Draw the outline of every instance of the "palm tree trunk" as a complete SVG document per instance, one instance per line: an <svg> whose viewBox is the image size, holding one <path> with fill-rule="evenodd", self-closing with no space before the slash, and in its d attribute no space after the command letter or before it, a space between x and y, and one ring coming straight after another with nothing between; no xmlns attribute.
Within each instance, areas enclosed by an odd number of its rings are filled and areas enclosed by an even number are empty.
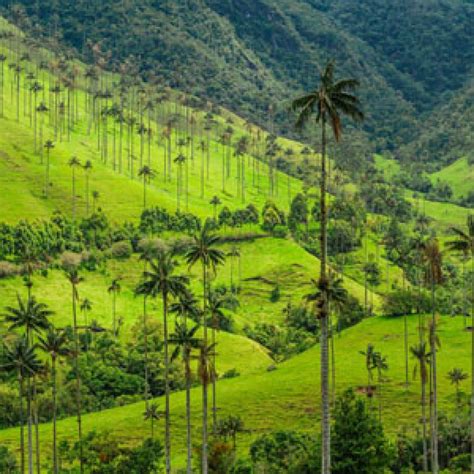
<svg viewBox="0 0 474 474"><path fill-rule="evenodd" d="M322 118L322 149L321 172L320 201L321 211L320 234L320 252L321 256L320 265L320 273L319 284L321 292L321 303L319 316L321 323L320 357L321 371L321 392L322 414L321 426L322 436L322 474L330 474L330 414L329 391L329 369L328 346L328 306L327 283L326 267L327 261L327 219L326 196L326 126L325 117Z"/></svg>
<svg viewBox="0 0 474 474"><path fill-rule="evenodd" d="M56 474L58 473L57 450L57 398L56 375L56 358L52 356L52 381L53 415L53 473Z"/></svg>
<svg viewBox="0 0 474 474"><path fill-rule="evenodd" d="M191 372L189 364L189 355L186 355L185 363L186 383L186 419L187 441L187 474L192 474L192 447L191 424L191 405L190 401L191 379Z"/></svg>
<svg viewBox="0 0 474 474"><path fill-rule="evenodd" d="M432 275L432 286L431 290L432 294L432 323L431 340L432 374L432 391L433 395L432 430L433 460L432 470L433 474L438 474L439 470L438 459L438 410L437 403L438 405L437 394L437 362L436 331L435 295L434 275Z"/></svg>
<svg viewBox="0 0 474 474"><path fill-rule="evenodd" d="M37 393L36 377L33 375L33 389L34 409L33 413L34 417L35 435L35 446L36 462L36 466L37 474L40 474L41 467L40 456L39 427Z"/></svg>
<svg viewBox="0 0 474 474"><path fill-rule="evenodd" d="M28 473L33 474L33 451L32 428L32 418L31 395L31 379L28 375L27 380L27 417L28 439Z"/></svg>
<svg viewBox="0 0 474 474"><path fill-rule="evenodd" d="M168 296L165 290L162 292L163 306L163 315L164 347L165 382L165 452L166 474L171 474L171 457L170 434L170 397L169 374L168 326L167 316L168 310Z"/></svg>
<svg viewBox="0 0 474 474"><path fill-rule="evenodd" d="M208 407L207 378L205 377L202 384L202 474L208 474L208 444L207 421L208 415L207 411ZM204 334L203 343L205 348L208 348L207 321L207 317L206 313L207 307L207 269L205 264L203 262L203 326Z"/></svg>
<svg viewBox="0 0 474 474"><path fill-rule="evenodd" d="M213 418L212 432L214 436L216 435L217 423L217 411L216 388L216 374L215 369L216 365L216 355L214 350L212 357L213 357L212 378L212 420ZM216 338L216 331L215 326L212 329L212 344L215 348Z"/></svg>
<svg viewBox="0 0 474 474"><path fill-rule="evenodd" d="M147 322L147 303L146 296L144 296L143 307L143 320L144 342L144 379L145 377L144 384L144 393L145 405L146 411L148 411L149 405L149 388L148 390L149 385L148 378L149 380L148 373L148 345ZM144 272L146 272L146 261L145 266Z"/></svg>
<svg viewBox="0 0 474 474"><path fill-rule="evenodd" d="M423 450L423 471L428 473L428 460L426 434L427 431L426 426L426 376L421 374L422 381L421 382L421 388L422 392L421 396L422 416L422 431L423 431L422 435L423 439L422 438Z"/></svg>
<svg viewBox="0 0 474 474"><path fill-rule="evenodd" d="M23 400L23 379L19 371L18 378L19 387L20 421L20 469L21 474L24 474L25 470L25 457L24 434L24 423Z"/></svg>
<svg viewBox="0 0 474 474"><path fill-rule="evenodd" d="M74 367L76 378L76 399L77 421L78 427L79 449L80 473L82 474L84 471L83 461L84 462L83 456L82 435L81 401L81 384L78 359L79 355L79 344L77 324L76 295L76 289L74 283L72 286L72 295L73 317L74 346Z"/></svg>

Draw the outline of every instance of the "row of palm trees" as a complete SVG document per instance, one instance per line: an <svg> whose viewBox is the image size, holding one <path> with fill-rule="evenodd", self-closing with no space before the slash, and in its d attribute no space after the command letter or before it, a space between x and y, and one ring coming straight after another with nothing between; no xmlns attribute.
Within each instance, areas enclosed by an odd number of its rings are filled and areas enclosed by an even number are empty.
<svg viewBox="0 0 474 474"><path fill-rule="evenodd" d="M212 382L212 426L214 435L217 429L216 368L216 332L218 328L218 317L222 315L223 302L210 291L210 279L225 260L225 253L218 248L219 238L204 227L194 238L185 255L185 261L189 268L200 265L202 273L202 306L198 307L198 301L189 290L189 277L178 272L177 254L165 247L160 246L143 251L144 268L143 277L136 289L136 294L143 296L145 348L144 360L145 370L145 418L152 420L152 431L154 435L154 422L159 416L156 405L149 402L149 379L147 363L147 301L160 297L163 310L163 324L165 403L164 419L166 472L171 472L170 387L170 364L180 356L183 365L186 384L187 455L187 473L192 472L191 401L192 372L190 363L197 360L199 380L202 384L202 472L208 472L208 387ZM5 369L16 374L19 391L21 472L34 473L34 449L36 453L36 467L38 474L41 468L36 391L36 376L45 369L35 349L40 349L49 355L51 360L51 382L53 413L53 473L58 472L57 427L57 363L60 358L71 357L75 380L76 411L80 469L83 473L85 460L82 450L82 408L79 331L78 317L79 296L78 287L83 280L75 266L66 269L66 276L71 286L72 332L72 343L64 330L55 329L49 320L52 314L45 304L38 303L28 287L28 299L17 298L17 307L6 307L4 320L17 336L12 344L6 344L4 348ZM116 313L116 298L121 289L119 279L114 279L107 290L112 296L113 327L112 332L117 338ZM169 334L169 312L178 313L174 332ZM85 316L93 305L85 300L79 305ZM26 413L27 424L27 456L25 456L24 427L23 422ZM36 431L36 448L34 448L33 430L34 426ZM212 332L210 339L208 328L210 320ZM25 397L27 402L26 411L23 406ZM197 334L202 327L202 338Z"/></svg>
<svg viewBox="0 0 474 474"><path fill-rule="evenodd" d="M177 208L181 208L183 195L187 211L189 199L189 172L201 150L201 197L204 197L205 184L210 178L209 167L212 132L217 154L220 143L223 152L222 175L222 192L227 193L226 183L231 179L236 179L236 193L244 203L246 199L246 167L252 170L252 185L259 193L264 191L261 182L261 169L266 165L269 182L268 191L270 196L278 195L278 178L281 173L275 165L277 155L290 155L273 139L268 146L268 137L249 123L245 123L245 134L236 134L230 122L223 124L209 112L203 113L188 106L188 97L178 96L165 88L146 86L133 76L127 76L126 69L116 85L104 70L104 55L96 48L96 64L84 71L62 58L50 58L40 50L22 54L22 39L9 37L10 45L17 43L14 49L5 49L11 56L8 70L13 72L9 75L2 75L2 99L4 83L9 76L11 101L17 103L16 119L20 121L20 112L29 119L34 132L34 150L42 159L46 153L44 196L49 195L49 157L55 141L71 140L71 132L81 130L81 124L86 124L86 134L96 133L98 151L104 164L110 164L117 173L127 173L132 179L141 178L149 184L152 179L158 176L159 162L152 163L153 156L163 149L163 181L171 181L173 164L176 166ZM44 140L45 117L49 117L49 125L52 129L52 139ZM135 156L135 135L139 136L139 157ZM139 167L135 172L134 161L139 161ZM73 215L76 211L73 192ZM7 55L2 53L4 57L2 65L7 61ZM20 108L22 92L24 105ZM288 175L288 189L292 185ZM124 155L128 164L122 164Z"/></svg>

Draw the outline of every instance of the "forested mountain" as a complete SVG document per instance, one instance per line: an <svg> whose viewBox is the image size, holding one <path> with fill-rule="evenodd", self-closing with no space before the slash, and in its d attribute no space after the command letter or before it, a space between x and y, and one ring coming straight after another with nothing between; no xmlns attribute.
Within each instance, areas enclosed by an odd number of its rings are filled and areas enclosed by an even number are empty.
<svg viewBox="0 0 474 474"><path fill-rule="evenodd" d="M287 100L298 91L309 88L314 82L318 66L331 56L337 59L339 70L348 71L362 81L361 93L367 117L364 128L376 150L398 150L399 146L410 142L417 143L419 134L438 134L429 155L437 159L444 156L456 130L445 125L442 130L426 130L427 125L436 123L436 119L426 121L431 112L447 102L460 90L465 91L467 80L472 76L474 60L474 4L458 0L398 0L387 3L381 0L349 1L345 0L188 0L184 2L140 0L115 2L111 0L100 1L50 0L41 2L0 0L3 10L24 29L40 33L72 48L88 61L98 60L90 45L99 44L101 51L110 53L108 61L111 68L126 67L154 79L224 105L270 128L275 124L279 131L291 134L290 121L287 116ZM415 145L405 149L401 156L410 159L420 152ZM11 8L14 3L22 4L22 8ZM446 107L445 113L451 115L451 107Z"/></svg>

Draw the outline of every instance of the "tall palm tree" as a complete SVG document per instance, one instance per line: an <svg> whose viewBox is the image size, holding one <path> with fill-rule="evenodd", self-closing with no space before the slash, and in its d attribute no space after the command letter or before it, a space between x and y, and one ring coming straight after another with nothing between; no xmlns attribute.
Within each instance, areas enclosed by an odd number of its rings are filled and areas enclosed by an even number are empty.
<svg viewBox="0 0 474 474"><path fill-rule="evenodd" d="M327 145L326 126L331 126L335 140L340 141L342 131L341 115L346 115L357 121L363 120L363 115L358 98L350 92L360 84L354 79L335 80L334 73L335 66L333 61L329 61L320 77L320 84L308 94L294 100L292 104L292 109L299 112L296 124L297 128L303 128L315 114L316 123L321 124L321 142L322 146L321 155L320 202L320 255L321 253L319 284L322 294L319 310L319 317L321 321L321 387L322 409L322 474L330 474L330 416L328 354L328 309L327 286L327 211L326 192L327 184L326 161L326 149Z"/></svg>
<svg viewBox="0 0 474 474"><path fill-rule="evenodd" d="M178 167L177 186L177 212L181 211L180 210L180 206L182 190L182 177L183 173L182 168L183 166L186 162L186 157L181 153L174 159L174 163L176 163Z"/></svg>
<svg viewBox="0 0 474 474"><path fill-rule="evenodd" d="M140 167L139 174L138 172L139 177L142 177L143 183L143 206L144 210L145 210L147 206L146 195L146 188L148 183L149 185L151 178L152 180L155 176L155 172L147 165Z"/></svg>
<svg viewBox="0 0 474 474"><path fill-rule="evenodd" d="M158 409L158 405L154 403L151 403L146 409L143 415L144 415L144 419L145 421L150 420L151 424L151 438L154 439L154 422L160 419L161 413Z"/></svg>
<svg viewBox="0 0 474 474"><path fill-rule="evenodd" d="M451 230L455 237L454 240L448 242L447 246L451 251L460 252L466 256L470 256L471 270L471 355L471 472L474 473L474 215L469 215L467 219L466 230L456 227L452 227Z"/></svg>
<svg viewBox="0 0 474 474"><path fill-rule="evenodd" d="M58 358L67 356L70 352L68 346L68 339L66 333L50 327L45 336L39 336L39 348L51 357L51 370L52 392L53 416L53 473L58 474L57 441L57 386L56 365Z"/></svg>
<svg viewBox="0 0 474 474"><path fill-rule="evenodd" d="M51 140L47 140L45 144L44 143L44 147L46 150L46 164L45 175L44 192L44 196L48 198L50 183L50 154L55 145L54 144Z"/></svg>
<svg viewBox="0 0 474 474"><path fill-rule="evenodd" d="M86 205L86 215L88 218L89 214L89 210L90 208L89 203L90 191L89 193L90 174L93 167L91 160L87 160L84 165L83 167L85 176L85 183Z"/></svg>
<svg viewBox="0 0 474 474"><path fill-rule="evenodd" d="M428 367L430 363L431 354L427 350L426 343L421 341L418 345L410 348L412 355L417 361L419 365L415 365L413 374L415 379L419 367L421 387L422 432L423 458L423 471L428 473L428 461L427 438L426 401L426 385L428 382Z"/></svg>
<svg viewBox="0 0 474 474"><path fill-rule="evenodd" d="M209 295L209 315L210 315L212 331L211 336L211 344L215 346L217 345L216 340L216 334L220 327L220 320L225 317L224 310L226 307L226 302L223 297L215 293L211 292ZM211 379L212 383L212 413L213 423L212 427L214 436L216 434L217 422L216 377L217 379L215 352L214 354L214 358L212 362L213 371Z"/></svg>
<svg viewBox="0 0 474 474"><path fill-rule="evenodd" d="M191 424L191 391L192 375L190 361L191 363L192 350L200 347L200 339L196 337L196 333L199 328L197 324L191 328L188 328L186 322L176 322L175 331L170 337L169 343L176 346L171 356L171 360L175 360L180 354L184 366L186 385L186 404L187 448L187 473L192 474L192 447Z"/></svg>
<svg viewBox="0 0 474 474"><path fill-rule="evenodd" d="M230 283L231 289L233 288L234 284L234 259L236 258L240 258L241 254L239 248L233 245L227 255L225 256L230 257Z"/></svg>
<svg viewBox="0 0 474 474"><path fill-rule="evenodd" d="M0 367L7 372L16 372L19 389L20 413L20 459L21 473L24 474L25 470L24 425L23 400L24 396L24 382L25 378L29 379L41 370L42 366L36 355L34 347L30 347L26 335L17 339L12 347L5 344L3 353L5 363ZM29 474L33 474L33 463L32 442L31 427L28 434L28 470ZM28 407L31 407L31 390L28 389L26 394Z"/></svg>
<svg viewBox="0 0 474 474"><path fill-rule="evenodd" d="M72 305L73 327L74 349L73 354L74 368L76 380L76 405L78 429L80 470L81 474L84 472L84 462L82 442L82 417L81 378L78 359L80 350L79 345L79 340L77 318L77 304L79 297L77 287L83 280L77 269L73 267L65 270L65 275L71 285L72 295Z"/></svg>
<svg viewBox="0 0 474 474"><path fill-rule="evenodd" d="M112 304L113 326L113 331L114 337L117 337L117 333L116 310L116 302L117 294L121 292L120 279L116 278L112 280L111 284L108 288L108 293L113 295L112 296Z"/></svg>
<svg viewBox="0 0 474 474"><path fill-rule="evenodd" d="M49 327L49 323L48 319L52 313L45 304L37 302L34 297L29 296L24 302L18 294L17 299L18 307L6 307L6 312L4 316L4 321L9 324L9 330L23 329L28 345L33 348L33 337L35 333L38 334ZM27 414L28 440L29 452L32 453L32 427L37 415L33 416L34 411L31 405L31 396L28 396ZM31 378L27 377L27 385L28 393L35 392L36 382L33 375L33 391L31 385ZM36 426L37 445L39 444L37 423ZM37 448L37 463L39 466L39 451Z"/></svg>
<svg viewBox="0 0 474 474"><path fill-rule="evenodd" d="M165 249L160 249L158 253L157 257L149 261L150 269L143 273L143 280L136 289L136 293L154 298L161 294L163 306L163 327L164 349L165 381L165 447L166 469L167 474L171 473L170 409L169 356L168 318L169 302L170 296L177 298L187 292L188 277L181 275L176 275L176 264L173 253Z"/></svg>
<svg viewBox="0 0 474 474"><path fill-rule="evenodd" d="M431 360L432 410L431 423L432 427L431 432L432 458L432 472L435 474L439 473L438 448L438 402L437 379L437 332L436 309L436 286L443 282L442 261L442 256L437 239L433 238L424 243L422 248L423 252L423 260L425 264L425 279L431 288L431 296L432 318L430 326L430 344Z"/></svg>
<svg viewBox="0 0 474 474"><path fill-rule="evenodd" d="M71 168L72 172L72 213L73 221L75 221L76 217L76 175L75 173L77 168L81 166L80 160L75 156L73 156L69 161L69 163L68 163Z"/></svg>
<svg viewBox="0 0 474 474"><path fill-rule="evenodd" d="M383 356L380 352L376 352L373 359L375 368L377 371L378 376L377 380L378 384L377 391L378 406L379 416L379 421L382 422L382 386L383 378L382 374L389 369L386 356Z"/></svg>
<svg viewBox="0 0 474 474"><path fill-rule="evenodd" d="M41 102L38 106L36 110L36 112L40 114L40 118L39 137L39 144L43 143L44 117L45 113L49 111L48 107L43 103L45 102ZM45 147L40 146L40 163L43 164L43 148Z"/></svg>
<svg viewBox="0 0 474 474"><path fill-rule="evenodd" d="M209 272L211 271L215 274L218 266L224 263L225 259L225 255L223 251L217 248L220 238L216 235L211 233L208 226L206 224L201 231L195 235L185 257L187 263L190 269L198 262L202 265L203 304L203 310L202 314L204 335L203 342L203 347L208 347L207 316L208 312L207 307L209 294L208 281ZM208 470L208 445L207 422L207 383L203 383L203 419L202 434L203 438L202 443L202 470L203 474L207 474Z"/></svg>

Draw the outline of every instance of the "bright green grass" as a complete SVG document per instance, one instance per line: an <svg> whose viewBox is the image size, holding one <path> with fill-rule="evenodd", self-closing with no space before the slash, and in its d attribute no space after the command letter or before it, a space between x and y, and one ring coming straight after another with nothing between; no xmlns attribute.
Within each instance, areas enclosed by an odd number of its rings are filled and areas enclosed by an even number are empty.
<svg viewBox="0 0 474 474"><path fill-rule="evenodd" d="M400 166L399 162L393 159L390 159L378 154L375 154L374 157L375 164L377 169L383 172L385 179L389 181L397 174L398 174L400 170Z"/></svg>
<svg viewBox="0 0 474 474"><path fill-rule="evenodd" d="M113 124L109 121L107 162L101 158L101 154L97 149L97 130L88 130L85 113L85 94L81 91L77 92L80 119L76 125L69 141L65 133L56 135L49 114L45 114L43 140L52 139L56 145L51 154L50 188L48 200L43 197L45 166L41 164L39 153L34 154L34 139L31 118L23 113L25 80L23 74L20 119L16 121L16 95L11 93L12 71L5 67L5 118L0 119L0 183L5 191L0 194L0 207L2 211L2 220L11 222L23 218L35 219L48 216L52 211L58 209L70 215L72 207L72 172L67 163L73 154L83 162L90 159L94 166L90 179L90 192L98 191L100 195L98 204L113 221L136 220L143 209L143 185L137 174L140 164L140 137L134 133L133 142L134 160L132 173L127 160L128 152L128 134L124 136L123 146L122 173L114 172L113 143ZM260 209L269 197L268 166L245 155L245 199L240 196L236 161L232 154L230 176L222 180L223 147L212 138L210 144L210 158L209 177L206 172L204 195L201 199L201 165L206 155L197 149L202 137L200 130L203 122L202 112L196 112L198 129L195 139L194 161L191 161L191 147L187 147L184 151L188 159L183 168L183 177L180 210L186 210L202 217L213 215L209 202L213 195L219 195L223 204L233 209L253 203ZM148 206L161 206L173 211L177 209L177 164L172 165L171 178L165 181L163 172L165 147L161 133L165 124L150 122L154 133L150 162L157 175L148 188ZM301 182L276 171L278 183L272 198L280 207L287 208L292 197L301 190ZM76 195L78 216L84 215L86 203L84 173L78 169ZM242 120L233 119L236 137L244 133ZM177 156L179 151L176 147L177 136L172 134L172 160ZM37 103L44 99L49 106L48 92L42 98L40 92ZM147 143L142 162L148 164ZM115 168L119 167L118 150L115 156ZM47 85L50 78L46 73L42 78ZM114 125L117 132L116 145L118 149L118 126ZM226 120L218 117L223 128ZM189 178L186 192L186 173ZM172 103L162 107L173 108Z"/></svg>
<svg viewBox="0 0 474 474"><path fill-rule="evenodd" d="M279 365L276 371L256 373L245 377L219 381L218 386L218 402L220 417L232 413L242 416L250 432L239 436L239 446L243 452L255 437L270 429L296 429L317 432L319 428L320 401L319 392L319 349L316 347ZM409 363L410 387L405 389L405 367L403 347L403 319L378 317L367 320L335 337L337 375L336 380L338 393L348 387L363 387L367 380L364 359L359 353L370 342L388 358L389 370L385 377L382 394L383 410L383 419L387 432L393 436L406 426L411 432L418 428L420 387L419 380L412 380L411 376L415 363L411 358ZM439 335L442 347L438 355L439 399L441 411L453 411L455 402L455 390L446 379L447 372L456 366L468 370L470 366L469 353L470 334L464 330L462 318L442 317L439 324ZM126 406L84 416L84 430L109 430L125 443L135 443L148 434L149 427L143 420L143 403ZM182 465L185 443L184 393L176 393L172 395L172 417L173 451L176 463ZM193 435L197 442L199 434L200 388L195 388L192 393L193 421ZM17 451L18 445L18 429L0 431L0 442ZM75 418L70 418L59 423L59 434L61 438L75 438ZM409 345L416 344L418 336L418 317L409 317ZM40 426L43 447L49 450L51 445L51 424ZM375 410L378 401L374 399L373 404Z"/></svg>
<svg viewBox="0 0 474 474"><path fill-rule="evenodd" d="M472 185L474 178L474 166L469 165L467 157L462 157L452 163L439 171L430 175L433 182L439 179L448 183L452 188L455 197L458 198L466 195L474 189Z"/></svg>

